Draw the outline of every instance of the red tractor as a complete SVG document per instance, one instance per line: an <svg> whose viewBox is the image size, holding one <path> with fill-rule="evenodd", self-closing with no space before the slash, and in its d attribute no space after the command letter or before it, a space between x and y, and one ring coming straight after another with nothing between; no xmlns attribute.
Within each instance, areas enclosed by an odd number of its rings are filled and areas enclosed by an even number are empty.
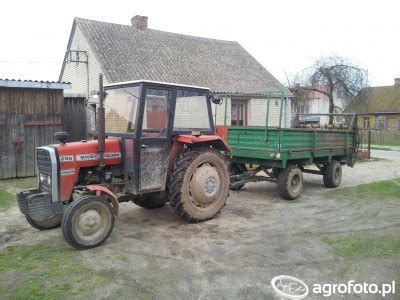
<svg viewBox="0 0 400 300"><path fill-rule="evenodd" d="M19 192L17 198L20 210L32 226L40 230L55 228L61 225L62 233L69 244L78 249L85 249L95 247L103 243L112 232L115 218L118 214L119 203L129 201L148 209L160 207L169 202L177 214L189 222L198 222L211 219L220 212L228 197L229 183L229 174L226 161L221 152L228 151L229 147L220 136L216 135L212 117L211 102L217 103L220 99L214 99L207 88L147 81L143 80L113 84L104 87L100 76L98 119L98 140L65 143L69 134L61 132L54 135L61 143L37 148L38 188Z"/></svg>

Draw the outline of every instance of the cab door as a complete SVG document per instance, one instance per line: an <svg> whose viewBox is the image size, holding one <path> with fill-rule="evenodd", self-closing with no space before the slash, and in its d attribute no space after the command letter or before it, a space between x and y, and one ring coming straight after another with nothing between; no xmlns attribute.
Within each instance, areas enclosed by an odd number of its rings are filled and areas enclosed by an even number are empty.
<svg viewBox="0 0 400 300"><path fill-rule="evenodd" d="M140 115L142 122L139 137L139 164L138 168L139 172L139 184L138 189L139 193L143 192L160 191L165 190L169 151L171 143L171 133L172 121L171 115L173 99L173 90L164 87L148 86L144 88L145 96Z"/></svg>

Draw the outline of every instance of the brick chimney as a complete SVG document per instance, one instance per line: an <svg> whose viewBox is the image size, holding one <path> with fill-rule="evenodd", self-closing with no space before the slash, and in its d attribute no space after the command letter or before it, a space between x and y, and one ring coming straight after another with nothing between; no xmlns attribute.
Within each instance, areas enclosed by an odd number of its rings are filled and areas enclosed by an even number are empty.
<svg viewBox="0 0 400 300"><path fill-rule="evenodd" d="M394 81L394 86L399 86L400 88L400 78L395 78Z"/></svg>
<svg viewBox="0 0 400 300"><path fill-rule="evenodd" d="M138 29L145 30L148 28L148 17L146 16L135 15L131 20L131 25Z"/></svg>

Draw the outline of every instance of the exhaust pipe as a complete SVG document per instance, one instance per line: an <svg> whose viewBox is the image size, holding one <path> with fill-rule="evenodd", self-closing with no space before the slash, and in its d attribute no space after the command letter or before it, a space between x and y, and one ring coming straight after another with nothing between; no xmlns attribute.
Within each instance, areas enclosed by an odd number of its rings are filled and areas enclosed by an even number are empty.
<svg viewBox="0 0 400 300"><path fill-rule="evenodd" d="M104 103L105 95L103 83L103 74L99 73L99 106L97 110L98 122L97 127L98 125L98 143L99 159L99 163L100 167L104 167L105 165L104 161L105 143L105 114Z"/></svg>

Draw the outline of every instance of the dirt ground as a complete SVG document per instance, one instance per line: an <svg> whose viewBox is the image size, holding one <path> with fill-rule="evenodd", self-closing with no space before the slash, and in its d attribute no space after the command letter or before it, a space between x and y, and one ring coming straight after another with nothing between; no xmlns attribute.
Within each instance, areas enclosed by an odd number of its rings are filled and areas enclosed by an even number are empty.
<svg viewBox="0 0 400 300"><path fill-rule="evenodd" d="M208 298L279 299L270 285L270 280L277 275L289 275L297 277L310 285L317 283L345 283L349 280L374 283L390 283L396 279L397 290L400 291L400 184L386 196L385 187L381 196L368 192L368 186L353 187L357 185L383 180L400 178L400 151L376 151L372 155L379 156L382 160L357 164L355 168L345 168L341 188L334 190L324 188L321 176L305 174L305 190L299 199L290 202L280 199L273 183L260 183L248 184L239 192L232 192L225 208L217 218L201 224L187 224L175 215L169 205L155 210L146 210L129 203L120 204L120 217L111 236L102 247L85 251L75 251L66 244L59 229L40 232L29 226L15 205L0 214L0 289L7 297L34 295L51 297L120 298ZM33 178L20 181L0 182L0 186L14 193L17 187L34 183ZM369 298L364 295L346 295L342 298ZM385 299L395 299L398 293ZM370 300L379 297L370 295ZM40 275L46 282L40 281Z"/></svg>

